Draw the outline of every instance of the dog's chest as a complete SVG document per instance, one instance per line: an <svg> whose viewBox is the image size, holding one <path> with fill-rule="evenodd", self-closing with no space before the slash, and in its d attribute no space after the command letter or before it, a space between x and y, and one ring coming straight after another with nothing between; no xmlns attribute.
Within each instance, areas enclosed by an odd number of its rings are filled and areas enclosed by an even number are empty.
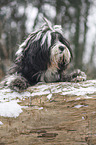
<svg viewBox="0 0 96 145"><path fill-rule="evenodd" d="M60 74L58 73L58 69L55 67L49 67L46 71L42 73L40 80L42 82L55 82L60 80Z"/></svg>

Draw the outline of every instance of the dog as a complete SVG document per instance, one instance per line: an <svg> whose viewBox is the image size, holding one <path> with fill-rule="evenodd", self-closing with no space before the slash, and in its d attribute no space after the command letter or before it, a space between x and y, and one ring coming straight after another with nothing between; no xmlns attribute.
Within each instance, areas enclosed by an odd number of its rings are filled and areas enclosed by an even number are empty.
<svg viewBox="0 0 96 145"><path fill-rule="evenodd" d="M44 20L44 24L37 30L31 33L28 37L20 46L17 52L16 53L16 59L13 66L11 67L9 71L9 75L6 77L4 81L3 80L4 85L9 87L13 90L17 91L24 90L29 87L29 86L34 85L39 82L44 82L48 83L55 82L60 82L71 81L75 82L82 81L86 80L86 74L78 69L78 70L75 71L69 74L66 74L65 72L73 57L71 48L69 43L64 37L63 33L62 28L60 25L56 25L52 26L52 25L45 17Z"/></svg>

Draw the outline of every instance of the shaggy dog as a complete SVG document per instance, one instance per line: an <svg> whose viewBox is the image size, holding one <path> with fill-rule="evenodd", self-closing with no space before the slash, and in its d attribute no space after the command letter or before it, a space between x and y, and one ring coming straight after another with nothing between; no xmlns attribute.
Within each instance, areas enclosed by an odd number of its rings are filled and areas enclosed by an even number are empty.
<svg viewBox="0 0 96 145"><path fill-rule="evenodd" d="M72 57L72 53L69 42L64 38L61 26L58 25L52 26L50 22L45 18L44 19L45 23L44 24L42 27L34 32L31 33L25 41L21 45L19 49L16 53L16 58L15 62L13 66L10 70L9 75L4 81L4 85L6 85L10 87L11 89L16 90L23 90L27 88L27 87L35 84L39 82L44 82L49 83L47 82L72 81L81 81L86 80L86 76L85 73L79 70L77 70L70 74L65 74L65 71L68 65L71 61Z"/></svg>

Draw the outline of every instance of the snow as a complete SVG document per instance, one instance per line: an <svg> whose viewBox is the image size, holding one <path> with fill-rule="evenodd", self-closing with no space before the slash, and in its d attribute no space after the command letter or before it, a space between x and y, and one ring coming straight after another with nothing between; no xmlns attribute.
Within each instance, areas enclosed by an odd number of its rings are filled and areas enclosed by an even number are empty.
<svg viewBox="0 0 96 145"><path fill-rule="evenodd" d="M17 103L27 98L37 96L44 96L49 100L55 95L53 94L57 94L65 96L65 95L69 96L71 95L75 96L76 101L77 100L84 99L90 99L94 97L96 97L96 95L94 95L96 92L96 80L88 80L90 81L86 81L78 83L64 82L52 83L42 84L38 84L34 86L30 87L25 91L20 93L18 92L14 92L11 90L7 88L0 89L0 116L7 117L18 117L20 113L22 113L23 109L22 111L23 107L25 109L27 108L24 106L20 106L20 102L19 104ZM43 110L43 107L38 107L38 105L35 109ZM79 108L83 106L75 106L75 108Z"/></svg>
<svg viewBox="0 0 96 145"><path fill-rule="evenodd" d="M42 107L34 106L33 108L37 110L42 110L44 108Z"/></svg>
<svg viewBox="0 0 96 145"><path fill-rule="evenodd" d="M47 96L47 100L48 98L49 100L52 98L52 94L50 94Z"/></svg>
<svg viewBox="0 0 96 145"><path fill-rule="evenodd" d="M35 96L38 95L36 96L41 95L45 95L51 93L48 91L44 91L43 93L42 89L40 92L38 91L34 93L32 93L32 96Z"/></svg>
<svg viewBox="0 0 96 145"><path fill-rule="evenodd" d="M22 108L26 108L25 106L21 106L17 103L21 101L18 100L25 98L27 96L28 97L30 93L28 92L27 91L22 93L14 92L12 90L8 89L4 89L6 88L0 90L0 116L7 117L15 117L15 118L19 116L20 113L22 113Z"/></svg>
<svg viewBox="0 0 96 145"><path fill-rule="evenodd" d="M85 119L82 115L82 120L86 120Z"/></svg>
<svg viewBox="0 0 96 145"><path fill-rule="evenodd" d="M77 95L77 96L80 96L80 95L86 95L86 92L87 94L90 94L90 93L93 94L94 93L94 87L82 88L82 87L79 87L78 89L72 88L72 89L70 87L67 92L64 91L64 92L62 93L62 95L72 94L72 95ZM71 89L71 90L70 90Z"/></svg>
<svg viewBox="0 0 96 145"><path fill-rule="evenodd" d="M78 108L85 107L85 105L78 105L74 106L74 108Z"/></svg>
<svg viewBox="0 0 96 145"><path fill-rule="evenodd" d="M16 100L14 100L9 102L4 102L0 104L0 116L7 117L15 117L15 118L19 116L20 113L22 113L22 108L26 108L24 106L20 106L19 103L18 105Z"/></svg>
<svg viewBox="0 0 96 145"><path fill-rule="evenodd" d="M3 125L3 124L0 120L0 126Z"/></svg>
<svg viewBox="0 0 96 145"><path fill-rule="evenodd" d="M81 96L83 96L83 98L88 99L93 98L88 95L92 94L96 92L96 80L90 80L88 81L87 81L79 83L62 82L56 83L49 83L45 85L38 85L31 87L32 94L30 95L32 96L47 95L47 99L49 99L50 100L52 96L52 94L57 94L59 93L61 95L76 95L78 100L79 99L80 99ZM33 92L32 90L33 88Z"/></svg>

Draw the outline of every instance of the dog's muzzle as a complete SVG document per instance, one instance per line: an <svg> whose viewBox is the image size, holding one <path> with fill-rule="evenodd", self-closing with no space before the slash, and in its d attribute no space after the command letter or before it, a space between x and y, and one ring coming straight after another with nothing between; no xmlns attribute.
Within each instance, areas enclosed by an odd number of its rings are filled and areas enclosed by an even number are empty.
<svg viewBox="0 0 96 145"><path fill-rule="evenodd" d="M69 64L71 59L71 55L69 50L65 45L60 42L56 43L53 47L51 51L51 64L55 66L56 67L58 67L58 69L62 69L60 68L63 67Z"/></svg>

